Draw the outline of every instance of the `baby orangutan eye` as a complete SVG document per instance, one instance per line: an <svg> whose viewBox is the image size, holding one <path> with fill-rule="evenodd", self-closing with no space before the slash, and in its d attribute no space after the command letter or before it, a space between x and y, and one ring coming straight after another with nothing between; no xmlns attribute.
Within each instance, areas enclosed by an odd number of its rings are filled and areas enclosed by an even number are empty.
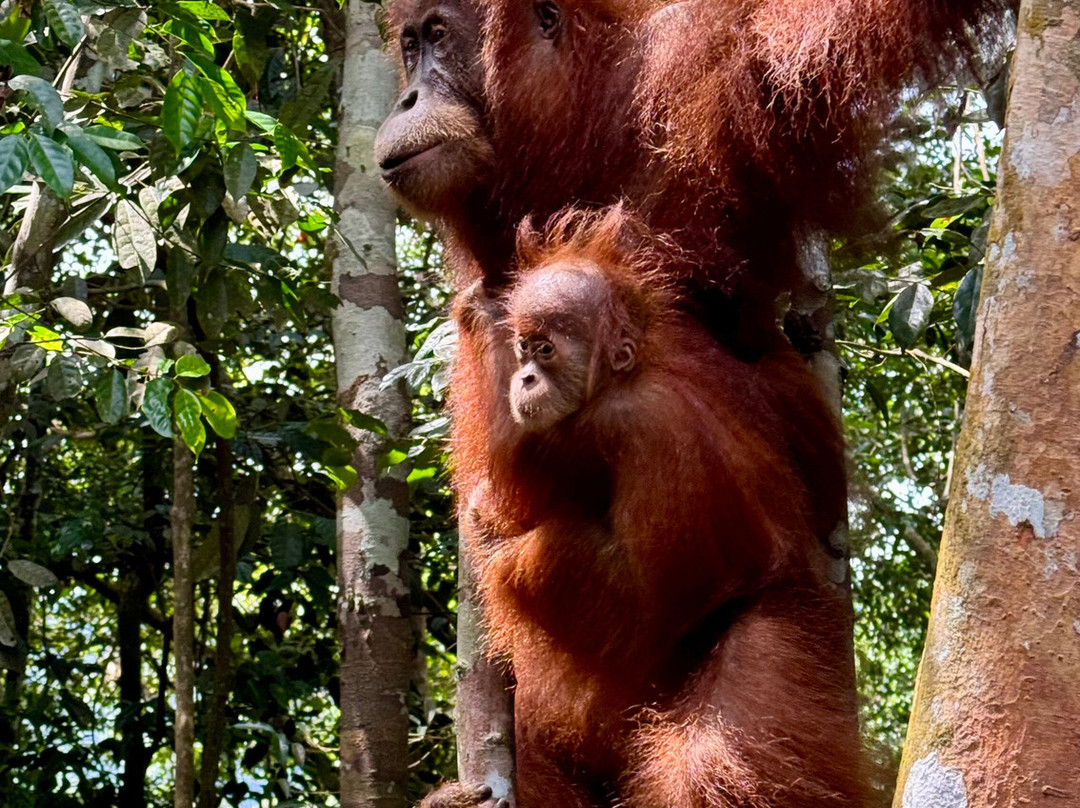
<svg viewBox="0 0 1080 808"><path fill-rule="evenodd" d="M538 355L542 358L549 359L555 355L555 348L553 344L549 342L543 342L537 350Z"/></svg>

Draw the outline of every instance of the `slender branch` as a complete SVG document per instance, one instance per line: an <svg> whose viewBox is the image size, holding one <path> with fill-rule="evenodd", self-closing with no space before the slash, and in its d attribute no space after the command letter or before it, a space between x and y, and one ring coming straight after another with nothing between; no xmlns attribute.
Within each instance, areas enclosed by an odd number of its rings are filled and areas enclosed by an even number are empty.
<svg viewBox="0 0 1080 808"><path fill-rule="evenodd" d="M841 340L836 340L837 345L847 348L855 353L864 352L881 356L898 357L910 356L914 358L935 364L955 372L967 379L970 378L970 371L942 357L935 356L915 348L907 350L899 349L883 349L851 341Z"/></svg>

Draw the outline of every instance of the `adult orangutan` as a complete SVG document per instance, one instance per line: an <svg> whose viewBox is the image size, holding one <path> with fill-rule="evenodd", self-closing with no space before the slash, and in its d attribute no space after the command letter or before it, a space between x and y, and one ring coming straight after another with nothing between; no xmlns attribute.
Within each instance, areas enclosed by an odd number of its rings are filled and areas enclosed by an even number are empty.
<svg viewBox="0 0 1080 808"><path fill-rule="evenodd" d="M988 30L992 38L1009 0L466 0L393 0L389 28L398 37L407 87L380 133L375 152L387 182L414 211L440 223L460 285L478 275L497 287L512 268L514 227L527 215L542 220L568 204L595 207L622 201L675 247L665 259L665 273L684 279L700 316L725 342L742 347L737 327L750 326L751 338L773 328L775 299L794 280L793 242L806 231L848 233L864 224L883 127L905 86L937 81L957 64L975 63ZM747 324L732 316L751 299L757 301Z"/></svg>
<svg viewBox="0 0 1080 808"><path fill-rule="evenodd" d="M656 272L656 257L618 208L597 216L566 214L545 238L524 230L521 273L504 300L489 299L478 282L458 302L461 326L489 345L501 401L488 423L491 476L470 497L466 536L478 561L485 610L495 649L510 658L515 673L519 804L527 808L558 806L862 808L868 799L856 716L847 605L829 584L804 470L794 461L802 449L815 453L821 475L833 485L824 501L843 502L841 441L833 418L793 349L750 365L719 346L696 320L676 308L670 283ZM454 785L427 798L426 808L475 803L487 794Z"/></svg>

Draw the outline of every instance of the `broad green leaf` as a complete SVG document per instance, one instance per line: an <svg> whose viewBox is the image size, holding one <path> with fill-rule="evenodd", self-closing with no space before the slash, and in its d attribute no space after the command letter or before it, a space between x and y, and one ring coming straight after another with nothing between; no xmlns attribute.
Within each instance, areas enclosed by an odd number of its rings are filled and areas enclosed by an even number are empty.
<svg viewBox="0 0 1080 808"><path fill-rule="evenodd" d="M17 645L19 637L12 608L6 595L0 590L0 644L9 647L13 647Z"/></svg>
<svg viewBox="0 0 1080 808"><path fill-rule="evenodd" d="M84 134L79 127L70 124L61 126L61 130L67 138L67 142L81 164L85 166L109 187L116 187L116 173L112 160L103 148Z"/></svg>
<svg viewBox="0 0 1080 808"><path fill-rule="evenodd" d="M229 129L242 132L246 130L246 124L243 116L244 106L235 104L235 99L230 98L225 88L221 84L200 75L197 79L201 94L212 113L216 123L222 123ZM224 134L224 126L219 134Z"/></svg>
<svg viewBox="0 0 1080 808"><path fill-rule="evenodd" d="M142 412L146 416L151 427L159 434L167 438L173 437L171 412L169 405L169 397L174 387L172 380L165 378L157 378L148 382L142 405Z"/></svg>
<svg viewBox="0 0 1080 808"><path fill-rule="evenodd" d="M37 588L51 587L58 584L59 580L55 574L47 568L36 563L25 559L14 559L7 563L8 569L14 576L30 586Z"/></svg>
<svg viewBox="0 0 1080 808"><path fill-rule="evenodd" d="M105 423L117 423L123 415L126 402L126 388L123 375L117 368L106 368L94 386L95 400L98 414Z"/></svg>
<svg viewBox="0 0 1080 808"><path fill-rule="evenodd" d="M384 422L377 418L361 411L353 409L345 409L343 408L339 410L346 423L358 429L370 431L380 435L386 435L388 431Z"/></svg>
<svg viewBox="0 0 1080 808"><path fill-rule="evenodd" d="M33 105L41 114L44 122L50 130L56 127L63 119L64 112L63 103L56 89L47 81L36 76L23 74L15 76L8 81L8 86L12 89L25 92Z"/></svg>
<svg viewBox="0 0 1080 808"><path fill-rule="evenodd" d="M86 302L70 297L60 297L51 301L50 305L66 320L78 329L86 328L93 323L93 315Z"/></svg>
<svg viewBox="0 0 1080 808"><path fill-rule="evenodd" d="M972 345L976 324L982 271L980 267L974 267L966 273L957 288L953 303L953 316L959 328L963 343L968 346Z"/></svg>
<svg viewBox="0 0 1080 808"><path fill-rule="evenodd" d="M14 347L11 357L9 371L11 379L16 382L26 381L33 377L43 365L46 354L42 348L32 343L24 343Z"/></svg>
<svg viewBox="0 0 1080 808"><path fill-rule="evenodd" d="M179 377L199 378L208 375L211 369L208 363L200 356L193 354L189 354L180 357L177 361L175 367L175 375Z"/></svg>
<svg viewBox="0 0 1080 808"><path fill-rule="evenodd" d="M173 401L173 411L176 424L185 443L197 457L201 452L206 443L206 433L201 418L201 407L198 396L191 391L183 388L177 388Z"/></svg>
<svg viewBox="0 0 1080 808"><path fill-rule="evenodd" d="M290 522L282 520L277 522L272 529L269 539L272 562L277 569L288 570L296 567L303 561L305 545L304 537L298 526Z"/></svg>
<svg viewBox="0 0 1080 808"><path fill-rule="evenodd" d="M8 39L0 39L0 65L9 66L15 74L24 74L39 75L42 70L42 66L21 43Z"/></svg>
<svg viewBox="0 0 1080 808"><path fill-rule="evenodd" d="M58 38L70 47L76 46L85 34L85 28L79 12L74 5L66 0L42 0L46 16L50 26Z"/></svg>
<svg viewBox="0 0 1080 808"><path fill-rule="evenodd" d="M274 144L281 157L283 169L288 169L298 165L308 165L310 161L306 148L293 132L286 127L279 124L274 131Z"/></svg>
<svg viewBox="0 0 1080 808"><path fill-rule="evenodd" d="M45 135L32 133L27 142L31 165L35 171L48 186L62 196L68 197L73 189L74 179L74 164L71 151L67 146L58 143Z"/></svg>
<svg viewBox="0 0 1080 808"><path fill-rule="evenodd" d="M198 51L213 56L214 52L213 43L200 26L184 21L174 19L169 21L164 27L166 31ZM204 27L209 29L208 23L200 23Z"/></svg>
<svg viewBox="0 0 1080 808"><path fill-rule="evenodd" d="M59 351L63 350L64 345L62 336L54 330L42 325L36 325L31 328L27 332L30 339L33 344L47 351Z"/></svg>
<svg viewBox="0 0 1080 808"><path fill-rule="evenodd" d="M120 151L133 151L145 149L146 145L138 136L119 129L102 125L87 126L83 131L88 138L104 148Z"/></svg>
<svg viewBox="0 0 1080 808"><path fill-rule="evenodd" d="M0 138L0 192L5 191L21 180L29 161L29 154L26 141L22 136L11 135Z"/></svg>
<svg viewBox="0 0 1080 808"><path fill-rule="evenodd" d="M244 115L249 121L253 123L265 133L272 135L279 123L272 116L259 112L247 110Z"/></svg>
<svg viewBox="0 0 1080 808"><path fill-rule="evenodd" d="M162 106L161 119L163 132L178 154L191 142L203 109L197 83L182 67L174 76L166 90Z"/></svg>
<svg viewBox="0 0 1080 808"><path fill-rule="evenodd" d="M52 399L56 401L62 401L75 396L83 389L83 378L79 360L72 356L59 356L49 365L45 381L46 390Z"/></svg>
<svg viewBox="0 0 1080 808"><path fill-rule="evenodd" d="M200 54L187 54L189 59L216 89L217 96L225 108L229 118L229 125L243 131L244 112L247 106L246 97L229 72L217 65L212 59Z"/></svg>
<svg viewBox="0 0 1080 808"><path fill-rule="evenodd" d="M232 148L227 157L224 166L224 176L227 189L235 200L241 200L251 188L256 176L258 165L254 150L245 142Z"/></svg>
<svg viewBox="0 0 1080 808"><path fill-rule="evenodd" d="M183 9L202 19L226 21L230 21L230 18L226 11L213 3L199 0L180 0L178 5Z"/></svg>
<svg viewBox="0 0 1080 808"><path fill-rule="evenodd" d="M203 414L214 431L223 438L230 439L235 437L237 426L237 418L235 410L232 405L220 392L210 391L201 396L200 400Z"/></svg>
<svg viewBox="0 0 1080 808"><path fill-rule="evenodd" d="M121 200L117 205L114 217L114 242L120 266L127 269L138 268L142 279L146 280L154 270L157 258L157 241L155 232L141 211L126 200Z"/></svg>
<svg viewBox="0 0 1080 808"><path fill-rule="evenodd" d="M914 283L898 294L891 307L888 318L889 325L898 344L904 349L913 347L929 323L934 300L933 295L927 287L920 283Z"/></svg>
<svg viewBox="0 0 1080 808"><path fill-rule="evenodd" d="M332 466L327 466L323 465L323 470L334 482L336 487L342 491L346 490L356 483L358 475L354 467L350 465Z"/></svg>

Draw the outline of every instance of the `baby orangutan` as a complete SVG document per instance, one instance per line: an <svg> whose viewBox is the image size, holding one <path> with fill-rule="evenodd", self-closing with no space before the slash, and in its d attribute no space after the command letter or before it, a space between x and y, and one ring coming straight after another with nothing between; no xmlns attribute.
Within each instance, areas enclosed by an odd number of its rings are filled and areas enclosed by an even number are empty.
<svg viewBox="0 0 1080 808"><path fill-rule="evenodd" d="M785 350L748 365L721 348L693 318L680 312L669 288L650 271L648 242L619 207L600 214L565 214L542 237L527 229L519 234L520 273L505 299L492 300L475 286L458 301L459 321L469 337L488 341L492 376L498 380L488 421L489 476L471 497L467 516L494 653L507 657L514 671L518 800L521 808L861 808L868 798L856 719L849 607L827 582L822 524L834 525L844 499L841 443L835 422L799 356ZM459 805L464 786L452 784L426 798L425 807Z"/></svg>

